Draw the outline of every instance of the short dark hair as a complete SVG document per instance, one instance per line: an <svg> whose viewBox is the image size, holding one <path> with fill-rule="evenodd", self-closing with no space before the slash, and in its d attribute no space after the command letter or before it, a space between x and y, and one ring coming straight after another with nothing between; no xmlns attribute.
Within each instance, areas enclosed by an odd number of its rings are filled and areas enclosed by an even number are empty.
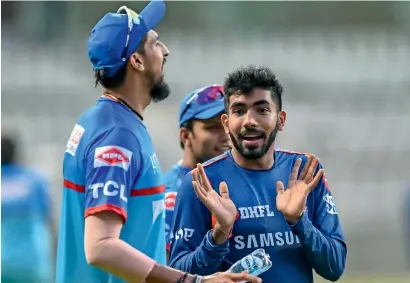
<svg viewBox="0 0 410 283"><path fill-rule="evenodd" d="M126 76L126 74L127 64L126 64L122 67L112 76L111 77L105 76L105 70L99 70L95 71L95 86L96 88L99 84L103 86L104 88L109 89L114 89L120 87L124 83ZM136 50L137 53L144 54L145 52L144 45L146 41L147 37L145 35L141 42L138 46Z"/></svg>
<svg viewBox="0 0 410 283"><path fill-rule="evenodd" d="M229 100L230 96L234 94L239 92L245 94L252 92L256 88L261 88L270 91L272 96L272 100L277 101L279 110L282 110L282 98L283 88L274 74L271 69L265 66L255 65L250 65L245 67L241 67L228 74L224 82L224 89L225 93L224 97L225 107L226 113L229 113Z"/></svg>
<svg viewBox="0 0 410 283"><path fill-rule="evenodd" d="M185 122L181 125L181 128L186 128L187 130L192 132L193 131L193 127L194 121L193 119L191 120L189 120ZM181 149L184 149L184 145L182 141L180 139L180 145Z"/></svg>

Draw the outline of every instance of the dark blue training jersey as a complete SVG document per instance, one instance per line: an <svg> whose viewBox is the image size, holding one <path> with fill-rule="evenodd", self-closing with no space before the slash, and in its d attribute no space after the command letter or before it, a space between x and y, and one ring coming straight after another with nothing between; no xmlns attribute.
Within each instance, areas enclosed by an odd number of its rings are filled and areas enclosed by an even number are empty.
<svg viewBox="0 0 410 283"><path fill-rule="evenodd" d="M121 232L120 238L135 248L162 264L166 264L165 236L164 189L161 170L149 135L146 128L140 119L127 107L111 99L102 97L97 104L83 114L75 126L67 145L63 163L64 186L58 243L57 270L57 283L123 283L120 279L87 264L84 249L84 226L86 217L102 211L111 211L121 216L125 223Z"/></svg>
<svg viewBox="0 0 410 283"><path fill-rule="evenodd" d="M260 276L265 282L284 283L313 283L313 269L320 275L329 280L337 280L344 271L346 256L346 246L334 201L328 187L326 177L322 178L317 186L308 197L306 209L300 221L291 227L276 208L276 181L281 180L286 188L294 164L297 158L302 158L301 170L308 160L306 155L290 152L276 150L274 166L268 170L248 170L240 167L234 162L230 151L205 163L205 171L213 187L218 191L220 182L225 181L229 188L230 197L237 207L239 216L234 225L232 239L221 245L215 245L212 239L213 220L209 211L196 197L192 184L192 174L186 174L178 194L175 209L173 226L171 230L171 244L170 265L175 268L199 274L209 274L219 271L225 271L234 263L258 248L263 248L270 254L273 265L271 269Z"/></svg>
<svg viewBox="0 0 410 283"><path fill-rule="evenodd" d="M178 163L174 165L169 171L164 174L165 194L165 212L166 216L165 221L166 233L166 239L167 251L170 247L170 239L169 235L170 227L172 226L174 210L176 198L179 188L182 182L182 180L185 176L191 169L183 166Z"/></svg>

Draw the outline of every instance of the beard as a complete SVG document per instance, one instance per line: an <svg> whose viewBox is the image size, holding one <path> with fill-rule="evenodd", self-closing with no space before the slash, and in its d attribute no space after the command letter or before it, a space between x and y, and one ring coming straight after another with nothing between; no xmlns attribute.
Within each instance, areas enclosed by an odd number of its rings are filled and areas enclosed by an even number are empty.
<svg viewBox="0 0 410 283"><path fill-rule="evenodd" d="M170 89L169 85L165 82L163 73L158 79L152 71L148 71L146 75L148 80L151 81L151 88L150 93L151 99L154 103L159 102L167 98L171 92Z"/></svg>
<svg viewBox="0 0 410 283"><path fill-rule="evenodd" d="M152 101L155 103L161 101L165 99L169 96L170 92L170 88L168 84L165 81L162 75L161 78L158 80L152 85L150 93Z"/></svg>
<svg viewBox="0 0 410 283"><path fill-rule="evenodd" d="M248 129L239 134L233 135L230 131L229 133L233 145L238 152L246 159L258 159L264 156L268 152L275 140L278 132L279 120L277 120L275 127L269 135L266 140L266 134L256 130L252 128ZM246 134L252 134L250 133L263 134L265 139L265 143L261 147L253 148L245 148L240 141Z"/></svg>

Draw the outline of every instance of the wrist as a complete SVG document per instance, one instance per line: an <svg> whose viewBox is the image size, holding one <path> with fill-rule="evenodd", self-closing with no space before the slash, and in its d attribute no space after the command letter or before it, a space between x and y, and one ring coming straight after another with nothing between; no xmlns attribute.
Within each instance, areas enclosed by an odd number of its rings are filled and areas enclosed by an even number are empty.
<svg viewBox="0 0 410 283"><path fill-rule="evenodd" d="M293 225L297 223L300 219L300 216L299 218L295 217L285 217L286 222L291 225Z"/></svg>
<svg viewBox="0 0 410 283"><path fill-rule="evenodd" d="M232 226L227 227L223 227L221 226L217 223L214 228L212 232L212 240L213 240L215 244L219 245L225 243L232 235Z"/></svg>

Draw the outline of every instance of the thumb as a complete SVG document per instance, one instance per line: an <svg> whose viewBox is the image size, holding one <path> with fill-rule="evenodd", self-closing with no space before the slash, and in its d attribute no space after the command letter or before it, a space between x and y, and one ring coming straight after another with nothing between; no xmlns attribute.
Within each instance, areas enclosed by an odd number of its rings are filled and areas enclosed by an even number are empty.
<svg viewBox="0 0 410 283"><path fill-rule="evenodd" d="M282 182L281 181L277 181L276 184L276 186L277 194L280 195L284 193L284 186Z"/></svg>
<svg viewBox="0 0 410 283"><path fill-rule="evenodd" d="M219 186L219 189L221 197L225 199L229 199L229 192L228 187L226 183L227 182L221 182Z"/></svg>

